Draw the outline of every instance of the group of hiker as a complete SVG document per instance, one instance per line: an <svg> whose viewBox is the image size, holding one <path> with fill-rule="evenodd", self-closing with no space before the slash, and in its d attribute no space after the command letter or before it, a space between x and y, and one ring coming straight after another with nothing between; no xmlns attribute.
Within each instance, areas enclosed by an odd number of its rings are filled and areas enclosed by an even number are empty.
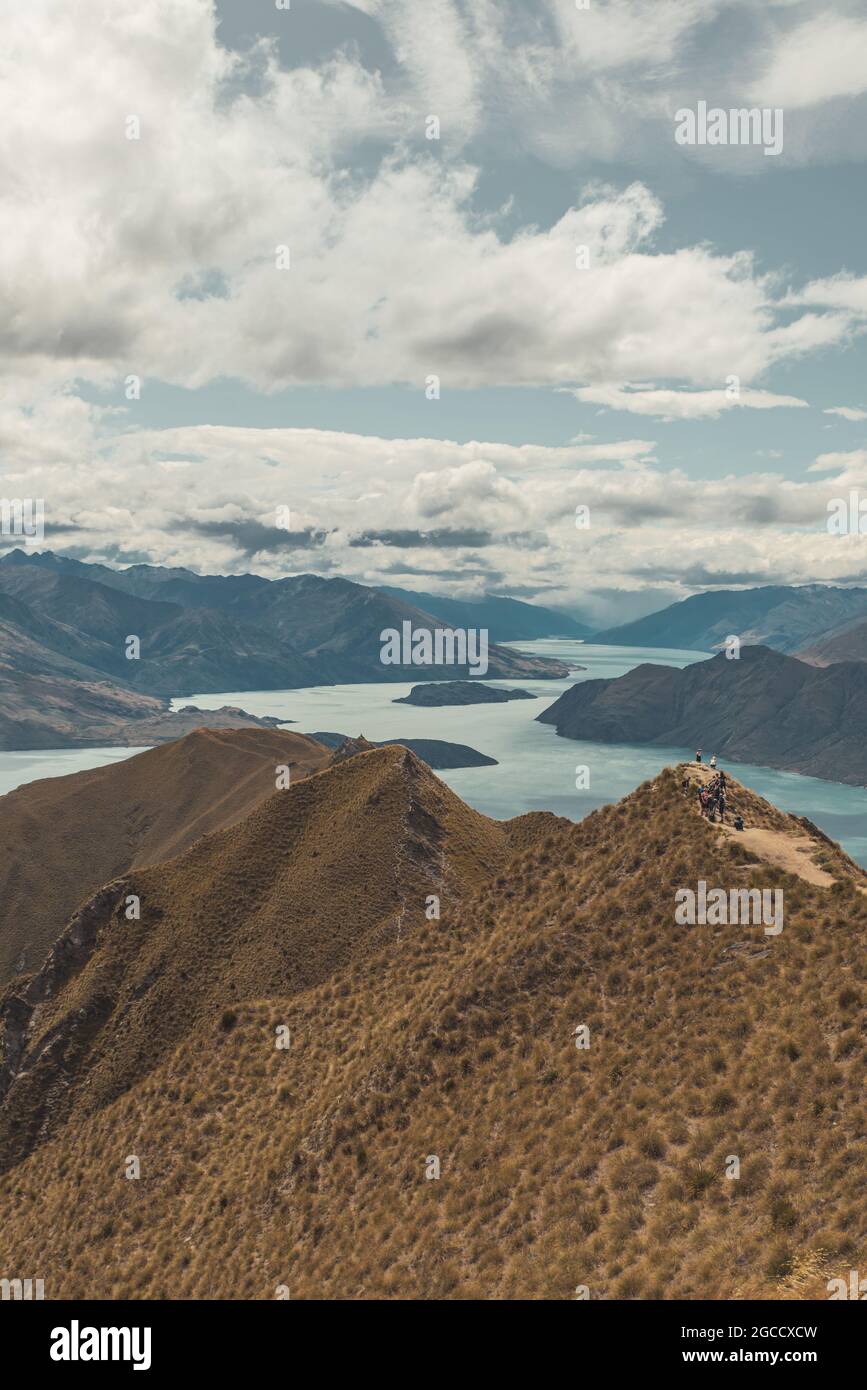
<svg viewBox="0 0 867 1390"><path fill-rule="evenodd" d="M728 792L728 781L724 770L718 770L707 784L698 781L697 786L700 814L715 823L718 812L720 823L725 823ZM682 787L685 794L689 794L692 788L692 782L688 773L684 776ZM738 812L733 818L734 829L739 831L744 829L744 821ZM703 752L698 748L695 760L698 765L702 765ZM716 769L718 759L713 754L708 765L712 769Z"/></svg>

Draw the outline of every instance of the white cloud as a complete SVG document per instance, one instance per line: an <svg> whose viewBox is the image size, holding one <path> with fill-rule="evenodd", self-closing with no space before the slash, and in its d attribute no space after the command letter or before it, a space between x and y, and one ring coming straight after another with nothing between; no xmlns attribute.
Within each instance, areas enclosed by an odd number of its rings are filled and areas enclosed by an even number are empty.
<svg viewBox="0 0 867 1390"><path fill-rule="evenodd" d="M831 415L836 415L853 422L867 420L867 411L857 408L841 406L837 407L826 408L823 413Z"/></svg>
<svg viewBox="0 0 867 1390"><path fill-rule="evenodd" d="M781 106L792 110L813 106L841 97L853 97L867 91L867 20L834 13L827 8L780 37L762 74L755 79L749 92L749 99L767 106Z"/></svg>
<svg viewBox="0 0 867 1390"><path fill-rule="evenodd" d="M74 425L77 443L60 458L36 458L26 468L30 488L45 499L48 545L93 558L190 566L203 571L342 574L371 584L410 581L421 587L452 586L458 579L577 604L588 590L663 584L698 587L703 583L803 582L805 578L844 581L867 571L867 536L830 543L825 526L828 500L867 484L867 450L823 456L812 467L817 477L795 483L772 471L698 479L655 462L649 440L553 447L423 439L392 439L314 430L192 426L109 435L96 414L88 422L65 415L62 402L48 400L29 422L49 444ZM293 541L276 528L280 507L291 509ZM19 438L13 416L3 419L4 441L15 451ZM575 530L575 507L590 507L590 529Z"/></svg>
<svg viewBox="0 0 867 1390"><path fill-rule="evenodd" d="M34 2L14 11L0 68L0 212L7 232L0 243L0 367L117 383L129 372L190 387L231 375L267 391L298 383L375 384L440 376L443 390L491 384L552 384L664 379L711 389L733 373L753 382L774 363L846 339L852 312L807 313L780 325L771 277L758 273L749 254L720 255L706 245L654 250L664 209L640 182L620 189L598 187L549 228L529 227L507 238L472 209L476 170L413 144L431 104L448 97L448 75L454 67L454 99L465 113L473 108L473 73L455 57L468 33L485 63L494 63L507 36L493 6L481 2L465 10L443 0L419 10L389 1L366 6L391 32L412 82L393 91L346 53L312 68L281 70L268 47L260 46L261 89L232 94L249 61L218 46L208 0L143 0L105 15L95 5ZM687 1L648 8L637 1L580 17L569 42L589 63L633 61L613 18L633 19L660 62L708 15ZM374 172L353 174L349 141L384 140L391 151ZM291 270L276 269L275 247L290 247ZM125 122L131 113L141 122L141 139L127 140ZM576 266L577 248L587 247L589 267Z"/></svg>
<svg viewBox="0 0 867 1390"><path fill-rule="evenodd" d="M572 393L579 401L604 407L668 421L679 420L716 419L725 411L736 408L762 409L807 407L808 403L802 399L749 388L684 391L669 389L601 384L597 386L577 388Z"/></svg>
<svg viewBox="0 0 867 1390"><path fill-rule="evenodd" d="M809 282L801 291L789 293L784 302L789 305L818 305L836 309L840 309L859 316L867 316L867 276L859 277L842 272L837 275Z"/></svg>
<svg viewBox="0 0 867 1390"><path fill-rule="evenodd" d="M841 485L850 483L863 484L867 479L867 450L860 449L851 451L823 453L808 467L808 472L835 472Z"/></svg>
<svg viewBox="0 0 867 1390"><path fill-rule="evenodd" d="M314 65L284 71L267 43L242 56L219 47L210 0L140 0L126 5L0 1L7 24L0 64L0 372L0 435L7 479L43 496L58 543L121 559L239 570L348 572L369 581L481 572L512 586L575 599L598 584L692 583L700 572L842 579L860 562L858 549L827 545L824 496L865 473L860 455L822 455L807 482L788 482L775 472L698 481L657 464L653 440L577 441L561 448L372 437L325 431L204 426L142 430L134 412L98 411L73 393L75 379L115 385L130 373L192 388L233 376L267 392L300 382L363 386L440 376L442 391L493 384L567 386L581 401L654 419L713 419L726 409L804 408L803 400L750 386L734 401L723 390L729 375L756 384L772 366L848 340L867 326L867 277L829 276L788 295L781 275L759 269L751 255L662 240L664 208L646 183L593 187L552 224L522 226L476 211L479 150L514 146L568 166L672 147L669 113L689 85L720 72L720 95L755 66L757 51L715 54L715 20L728 14L781 55L798 7L718 0L615 0L580 12L564 0L532 6L489 0L358 3L384 28L398 60L398 75L366 71L351 48ZM308 549L280 550L272 519L288 504L297 530L314 533ZM422 139L427 114L443 119L442 148ZM592 507L591 531L575 532L577 504ZM291 270L275 268L275 247L290 246ZM126 140L127 116L140 118L141 140ZM690 61L703 38L708 42L695 76Z"/></svg>

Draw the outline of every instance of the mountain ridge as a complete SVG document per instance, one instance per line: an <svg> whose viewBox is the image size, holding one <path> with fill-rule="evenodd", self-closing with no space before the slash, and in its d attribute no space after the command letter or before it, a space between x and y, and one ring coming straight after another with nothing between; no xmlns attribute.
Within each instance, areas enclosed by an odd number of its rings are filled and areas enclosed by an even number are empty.
<svg viewBox="0 0 867 1390"><path fill-rule="evenodd" d="M326 764L330 751L304 735L278 730L252 728L228 731L199 730L180 739L111 764L76 773L32 781L0 798L0 899L4 907L0 930L0 986L14 976L16 968L34 970L72 912L104 883L143 864L171 858L208 831L234 823L275 790L276 766L289 764L298 777Z"/></svg>
<svg viewBox="0 0 867 1390"><path fill-rule="evenodd" d="M442 916L429 921L417 902L399 929L387 894L388 931L295 993L241 995L267 981L269 966L242 980L230 974L154 1059L135 1057L135 1029L94 1067L87 1095L79 1083L53 1092L65 1118L30 1136L36 1147L0 1178L0 1264L45 1271L47 1297L218 1298L322 1298L569 1299L584 1285L592 1298L796 1298L822 1296L826 1279L848 1269L866 1240L859 1184L863 1142L865 875L837 850L733 781L731 795L753 825L812 843L834 880L825 888L761 862L681 794L682 768L669 770L575 826L550 816L523 817L496 847L483 829L468 881L441 890ZM675 926L676 891L699 880L785 892L785 929L771 939L760 928ZM427 775L397 750L376 750L313 776L297 788L314 803L330 778L357 780L362 794ZM127 1021L153 988L148 961L133 962L146 941L114 934L143 993L129 999ZM23 1042L51 1047L59 1012L86 1008L80 984ZM419 823L417 832L421 891L438 859L435 827ZM323 946L342 922L342 908L325 901ZM344 902L362 882L345 857ZM741 1164L737 1184L725 1177L733 1152ZM579 1024L589 1028L589 1047L575 1048ZM126 1179L131 1154L141 1166L140 1181Z"/></svg>
<svg viewBox="0 0 867 1390"><path fill-rule="evenodd" d="M527 641L543 638L563 638L571 640L584 640L592 635L593 629L566 614L509 597L486 594L479 600L461 600L424 591L414 591L396 587L379 585L380 592L400 599L435 615L441 620L457 626L488 628L491 642Z"/></svg>
<svg viewBox="0 0 867 1390"><path fill-rule="evenodd" d="M769 586L740 590L714 590L694 595L635 621L597 632L593 641L600 644L674 648L685 650L712 651L724 645L728 637L736 636L743 645L765 645L791 655L840 625L867 615L867 589L814 584L801 586Z"/></svg>
<svg viewBox="0 0 867 1390"><path fill-rule="evenodd" d="M852 662L818 668L767 647L743 647L737 660L723 653L680 669L645 663L616 678L582 682L571 687L536 718L541 723L554 724L560 736L599 742L701 748L733 761L759 764L859 786L867 785L867 664Z"/></svg>

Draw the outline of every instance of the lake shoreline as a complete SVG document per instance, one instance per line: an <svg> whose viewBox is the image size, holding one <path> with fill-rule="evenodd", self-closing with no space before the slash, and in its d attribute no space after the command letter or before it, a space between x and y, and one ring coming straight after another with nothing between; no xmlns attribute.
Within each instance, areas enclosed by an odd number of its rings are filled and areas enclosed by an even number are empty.
<svg viewBox="0 0 867 1390"><path fill-rule="evenodd" d="M530 811L549 811L578 822L600 807L619 800L662 769L692 755L693 749L588 743L558 737L553 727L536 722L535 716L577 680L618 675L647 660L679 667L709 658L712 654L660 649L602 648L589 643L546 640L521 645L540 655L553 655L586 668L566 679L521 682L535 699L483 705L424 707L392 702L418 684L418 671L405 681L269 691L239 691L179 696L170 703L173 710L192 703L208 710L232 704L259 718L277 718L294 732L312 734L318 729L335 729L372 740L433 738L466 745L496 760L496 766L441 770L437 774L474 809L500 821ZM724 761L727 771L781 808L809 818L867 868L867 790L777 769ZM57 776L133 755L144 748L109 747L0 753L0 794L39 777ZM485 680L506 687L515 683Z"/></svg>

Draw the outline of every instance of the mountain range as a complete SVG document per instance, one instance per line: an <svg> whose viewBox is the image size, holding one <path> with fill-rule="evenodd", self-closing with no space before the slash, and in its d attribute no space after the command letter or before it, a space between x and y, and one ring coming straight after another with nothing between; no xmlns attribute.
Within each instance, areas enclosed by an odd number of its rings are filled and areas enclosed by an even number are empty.
<svg viewBox="0 0 867 1390"><path fill-rule="evenodd" d="M706 750L731 760L764 765L860 786L867 785L867 663L843 662L821 668L765 647L743 647L737 660L724 653L681 669L645 663L618 678L586 681L572 686L536 718L555 727L560 736L600 743L646 744Z"/></svg>
<svg viewBox="0 0 867 1390"><path fill-rule="evenodd" d="M390 586L380 586L379 591L437 616L441 621L457 627L478 627L487 629L492 642L524 641L548 638L563 638L573 640L591 639L593 629L566 614L511 598L487 594L475 601L453 599L423 591L418 592Z"/></svg>
<svg viewBox="0 0 867 1390"><path fill-rule="evenodd" d="M219 764L253 744L246 804L182 845L186 813L169 814L211 733L104 770L119 782L134 763L160 769L165 821L152 850L83 896L40 960L12 979L0 1004L0 1269L39 1271L48 1298L571 1299L580 1286L595 1298L824 1297L827 1277L846 1275L866 1237L862 1198L867 876L817 831L732 782L729 796L752 838L702 820L673 768L577 825L541 812L498 823L470 810L409 751L395 746L352 754L264 796L280 732L220 734L206 799L219 800ZM700 882L785 892L785 930L771 938L759 926L685 927L674 922L676 894ZM45 838L45 876L70 848ZM102 786L105 804L138 795Z"/></svg>
<svg viewBox="0 0 867 1390"><path fill-rule="evenodd" d="M721 647L729 636L737 636L743 645L764 645L786 653L799 653L862 619L867 623L867 589L813 585L791 587L775 586L738 590L720 590L694 595L636 621L594 633L593 643L701 651L712 651ZM852 659L851 652L841 659Z"/></svg>
<svg viewBox="0 0 867 1390"><path fill-rule="evenodd" d="M15 550L0 559L0 747L25 748L136 741L121 736L126 725L156 719L167 711L169 697L226 690L277 689L394 679L396 668L382 664L380 632L410 622L414 629L433 630L439 620L377 591L343 580L304 575L272 581L255 576L199 576L189 571L138 565L119 571L58 556ZM491 645L488 674L497 678L561 678L569 669L560 662ZM431 681L470 674L466 667L431 665L424 672ZM139 655L128 656L130 636L139 639ZM169 723L169 738L183 731Z"/></svg>
<svg viewBox="0 0 867 1390"><path fill-rule="evenodd" d="M860 620L833 629L809 647L798 653L801 659L816 665L823 666L845 661L867 661L867 620Z"/></svg>

